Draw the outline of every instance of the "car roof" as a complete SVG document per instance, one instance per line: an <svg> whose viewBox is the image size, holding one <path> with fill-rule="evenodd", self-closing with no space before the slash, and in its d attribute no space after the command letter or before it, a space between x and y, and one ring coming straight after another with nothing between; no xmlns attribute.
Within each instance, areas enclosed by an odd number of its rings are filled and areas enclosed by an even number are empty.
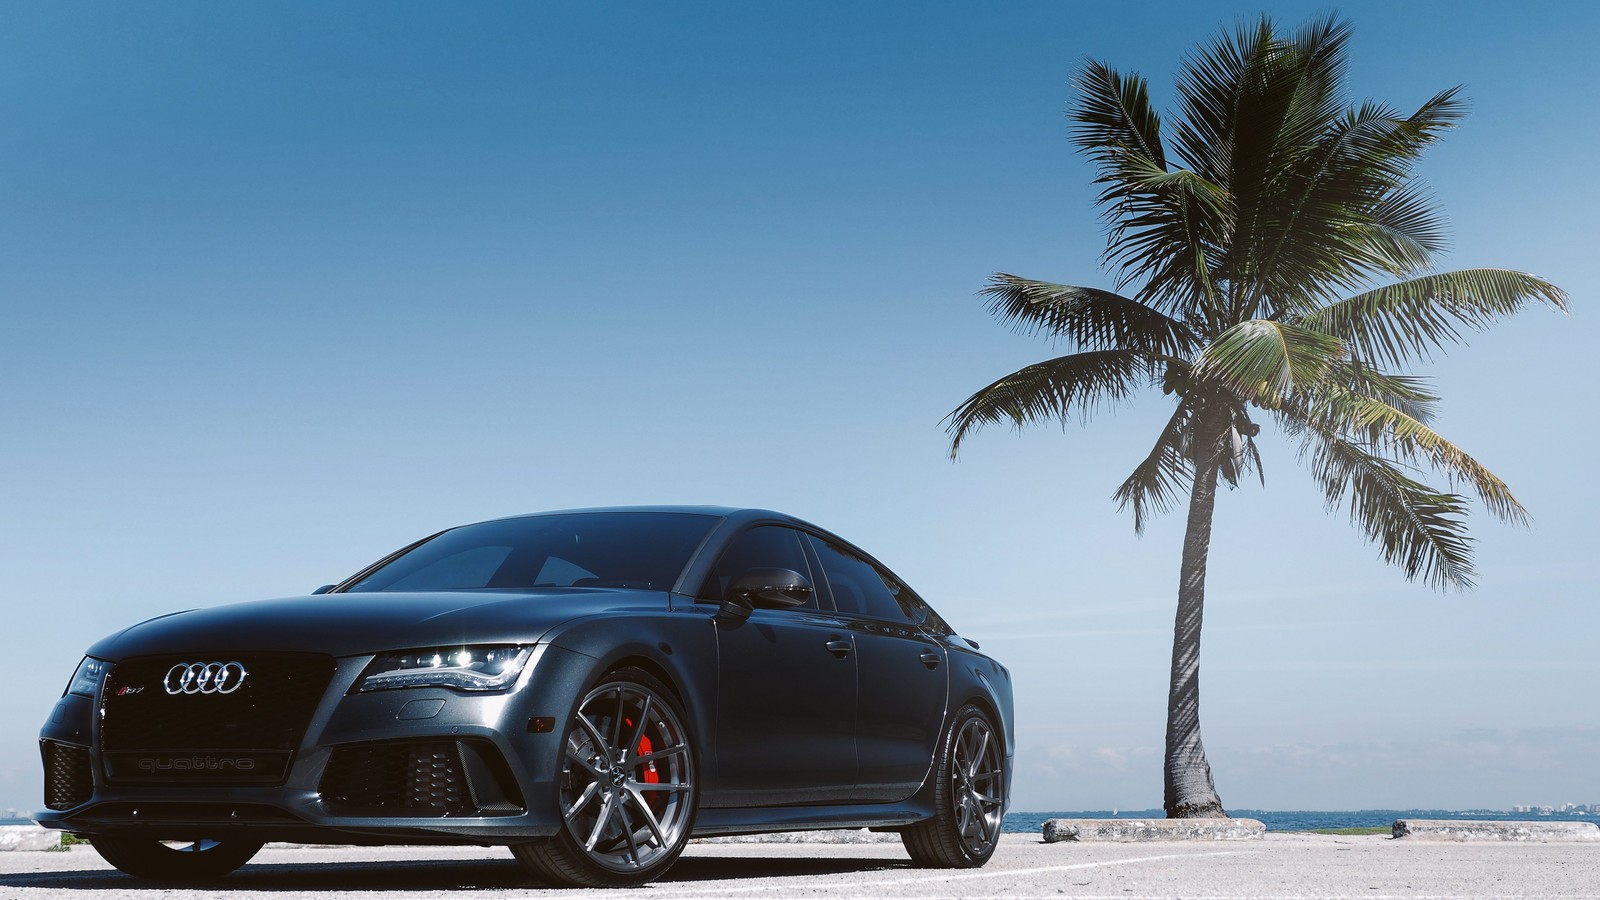
<svg viewBox="0 0 1600 900"><path fill-rule="evenodd" d="M715 528L713 534L741 530L746 526L754 524L780 524L792 526L824 536L847 547L878 564L884 565L859 547L830 531L793 515L762 508L745 508L709 505L631 505L624 506L575 508L514 515L487 521L501 521L573 514L612 513L660 513L714 516L725 520Z"/></svg>
<svg viewBox="0 0 1600 900"><path fill-rule="evenodd" d="M715 535L735 533L752 524L781 524L793 526L825 537L849 549L887 571L892 571L884 564L858 546L834 533L795 516L767 509L733 507L713 505L657 504L574 508L553 510L500 517L483 521L502 521L572 514L615 513L659 513L700 515L717 517L724 520L713 528L707 540L715 540ZM697 553L673 590L683 590L685 583L693 584L703 577L713 562L709 557L703 558Z"/></svg>
<svg viewBox="0 0 1600 900"><path fill-rule="evenodd" d="M728 519L733 525L754 521L778 521L791 523L818 531L826 531L815 525L792 515L766 509L733 507L713 505L681 505L659 504L575 508L545 511L501 517L488 521L501 521L514 519L573 514L610 513L666 513L705 515Z"/></svg>

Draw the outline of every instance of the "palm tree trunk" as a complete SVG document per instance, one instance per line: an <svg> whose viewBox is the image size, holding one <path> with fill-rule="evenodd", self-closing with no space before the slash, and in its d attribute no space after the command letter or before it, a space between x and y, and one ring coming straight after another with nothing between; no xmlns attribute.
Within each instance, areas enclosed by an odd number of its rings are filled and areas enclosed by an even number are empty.
<svg viewBox="0 0 1600 900"><path fill-rule="evenodd" d="M1199 657L1203 616L1205 579L1219 468L1215 453L1197 452L1196 468L1183 550L1171 666L1164 768L1164 808L1169 818L1219 817L1227 815L1216 792L1201 738L1199 715ZM1199 447L1208 447L1213 442L1201 441Z"/></svg>

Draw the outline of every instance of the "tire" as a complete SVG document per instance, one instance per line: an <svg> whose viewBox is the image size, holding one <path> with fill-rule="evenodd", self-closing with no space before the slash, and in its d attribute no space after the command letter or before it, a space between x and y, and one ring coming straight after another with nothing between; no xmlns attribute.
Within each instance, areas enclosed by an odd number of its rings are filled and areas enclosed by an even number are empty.
<svg viewBox="0 0 1600 900"><path fill-rule="evenodd" d="M568 724L557 781L558 811L565 827L552 838L511 847L514 854L533 874L552 884L576 887L636 887L655 880L674 864L690 837L697 806L698 786L694 751L674 695L651 674L636 668L622 668L607 675L583 697Z"/></svg>
<svg viewBox="0 0 1600 900"><path fill-rule="evenodd" d="M967 705L957 712L936 764L934 800L936 809L934 817L902 830L902 841L913 860L918 866L942 868L969 868L981 866L991 858L999 842L1005 795L1004 746L987 715L978 707Z"/></svg>
<svg viewBox="0 0 1600 900"><path fill-rule="evenodd" d="M263 842L234 840L163 841L155 838L102 836L95 835L90 845L101 857L126 874L150 880L177 882L200 882L218 879L247 863L263 846Z"/></svg>

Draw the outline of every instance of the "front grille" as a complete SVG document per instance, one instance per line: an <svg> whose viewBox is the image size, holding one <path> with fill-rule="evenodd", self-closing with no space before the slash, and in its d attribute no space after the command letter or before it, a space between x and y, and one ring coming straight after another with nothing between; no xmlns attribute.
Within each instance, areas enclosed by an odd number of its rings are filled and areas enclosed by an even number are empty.
<svg viewBox="0 0 1600 900"><path fill-rule="evenodd" d="M102 692L100 742L108 763L108 776L115 780L203 780L211 783L281 781L332 676L335 665L331 657L309 654L195 654L178 657L144 657L113 665ZM176 665L213 662L240 662L247 674L237 688L227 693L167 693L166 678Z"/></svg>
<svg viewBox="0 0 1600 900"><path fill-rule="evenodd" d="M47 809L60 810L70 809L89 800L94 790L89 748L45 740L41 744L45 777L45 805Z"/></svg>
<svg viewBox="0 0 1600 900"><path fill-rule="evenodd" d="M336 749L325 770L320 789L323 799L334 813L412 816L493 815L522 811L521 796L499 751L483 741L417 741L381 743Z"/></svg>

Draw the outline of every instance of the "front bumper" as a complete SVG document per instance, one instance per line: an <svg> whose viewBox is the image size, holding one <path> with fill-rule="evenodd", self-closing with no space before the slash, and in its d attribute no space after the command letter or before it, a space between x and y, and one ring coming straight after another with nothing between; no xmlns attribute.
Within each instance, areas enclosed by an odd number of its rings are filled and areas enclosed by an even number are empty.
<svg viewBox="0 0 1600 900"><path fill-rule="evenodd" d="M178 839L245 837L252 839L365 844L400 843L512 844L554 834L560 828L553 777L559 769L561 734L547 723L566 721L572 705L572 678L587 658L541 644L514 689L503 693L473 694L442 688L419 688L357 693L351 687L373 657L341 658L283 775L264 784L228 770L255 766L248 752L224 751L102 753L100 701L70 694L59 700L40 736L45 767L46 807L33 817L42 826L82 834L135 834Z"/></svg>

